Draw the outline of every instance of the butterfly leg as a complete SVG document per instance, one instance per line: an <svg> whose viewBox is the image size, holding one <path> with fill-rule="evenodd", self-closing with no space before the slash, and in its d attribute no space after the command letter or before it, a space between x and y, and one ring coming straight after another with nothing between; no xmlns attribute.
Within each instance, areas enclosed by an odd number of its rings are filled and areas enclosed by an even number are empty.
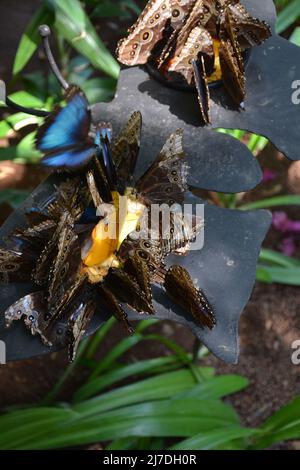
<svg viewBox="0 0 300 470"><path fill-rule="evenodd" d="M197 288L188 272L181 266L174 265L170 267L165 276L164 286L167 293L174 302L187 311L195 318L202 327L207 327L211 329L215 326L216 322L213 310L207 299L201 290Z"/></svg>

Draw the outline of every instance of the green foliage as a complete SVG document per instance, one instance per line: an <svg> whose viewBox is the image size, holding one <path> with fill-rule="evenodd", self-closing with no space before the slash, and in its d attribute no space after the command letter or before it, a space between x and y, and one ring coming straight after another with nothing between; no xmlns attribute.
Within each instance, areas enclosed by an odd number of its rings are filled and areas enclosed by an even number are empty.
<svg viewBox="0 0 300 470"><path fill-rule="evenodd" d="M227 375L215 376L212 368L197 366L190 355L173 342L169 344L171 351L178 350L177 354L123 364L121 351L128 351L128 338L123 339L109 350L99 363L94 357L101 343L111 332L116 320L111 318L93 337L81 343L79 355L75 363L70 365L50 395L38 406L7 411L0 416L0 449L25 449L29 450L63 448L100 442L105 443L106 450L141 449L202 450L215 449L262 449L286 439L296 439L300 437L300 414L299 397L273 415L258 430L241 426L238 415L231 406L223 402L224 398L241 391L248 386L247 379L237 375ZM73 373L78 374L79 367L91 372L86 380L75 392L69 403L57 403L57 395ZM131 343L130 348L139 341L145 342L155 336L147 331L152 322L141 321L137 328L139 332L136 340ZM273 259L273 254L265 253L266 259Z"/></svg>

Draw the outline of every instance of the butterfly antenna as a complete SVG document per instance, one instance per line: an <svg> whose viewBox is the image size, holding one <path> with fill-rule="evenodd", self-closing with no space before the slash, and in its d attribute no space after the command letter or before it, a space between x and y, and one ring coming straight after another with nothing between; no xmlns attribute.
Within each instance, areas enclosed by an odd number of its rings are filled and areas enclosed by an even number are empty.
<svg viewBox="0 0 300 470"><path fill-rule="evenodd" d="M44 50L51 69L58 81L65 90L69 89L69 85L62 75L59 69L52 53L49 41L49 38L51 34L51 31L48 25L41 25L39 28L39 33L42 38Z"/></svg>
<svg viewBox="0 0 300 470"><path fill-rule="evenodd" d="M0 80L0 101L4 102L8 107L20 112L40 117L47 117L49 114L49 112L41 110L30 108L25 107L20 105L16 103L7 96L6 85L4 81Z"/></svg>

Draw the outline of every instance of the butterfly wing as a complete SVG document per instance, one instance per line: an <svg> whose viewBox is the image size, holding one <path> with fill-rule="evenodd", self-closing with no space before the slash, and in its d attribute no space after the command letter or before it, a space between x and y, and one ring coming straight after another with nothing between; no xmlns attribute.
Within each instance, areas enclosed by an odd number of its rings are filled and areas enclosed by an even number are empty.
<svg viewBox="0 0 300 470"><path fill-rule="evenodd" d="M140 147L142 119L141 112L134 112L125 127L115 141L112 150L113 158L118 177L121 182L127 183L131 181L135 168Z"/></svg>
<svg viewBox="0 0 300 470"><path fill-rule="evenodd" d="M211 329L216 325L215 316L212 308L206 297L202 291L196 287L189 273L181 266L173 265L166 273L164 286L168 295L169 295L171 299L192 315L202 327L207 327Z"/></svg>
<svg viewBox="0 0 300 470"><path fill-rule="evenodd" d="M96 146L92 143L87 142L91 123L91 115L88 103L86 98L82 91L76 86L72 86L66 93L66 106L62 108L57 107L45 121L38 131L36 141L36 145L39 150L45 154L42 160L42 164L57 169L78 169L85 165L95 154Z"/></svg>
<svg viewBox="0 0 300 470"><path fill-rule="evenodd" d="M173 59L169 68L170 72L181 74L185 78L190 86L194 83L194 72L192 62L193 60L197 61L202 54L209 63L212 70L214 65L214 53L212 37L203 27L195 27L190 33L180 53Z"/></svg>
<svg viewBox="0 0 300 470"><path fill-rule="evenodd" d="M159 43L166 41L168 36L170 36L174 30L178 30L183 24L193 5L196 0L150 0L144 10L135 24L130 28L128 37L120 41L117 50L117 56L119 61L127 65L145 64L151 56L155 46Z"/></svg>
<svg viewBox="0 0 300 470"><path fill-rule="evenodd" d="M83 337L85 333L87 327L95 312L95 304L92 300L88 301L82 300L72 313L67 323L66 336L66 341L68 345L69 356L69 360L73 362L76 356L79 344Z"/></svg>
<svg viewBox="0 0 300 470"><path fill-rule="evenodd" d="M58 107L54 110L39 129L37 135L36 141L37 147L40 151L45 152L54 151L58 149L79 144L84 140L86 140L90 129L91 121L91 115L88 102L83 92L76 86L70 87L65 96L66 106L62 108Z"/></svg>
<svg viewBox="0 0 300 470"><path fill-rule="evenodd" d="M182 203L184 199L184 193L187 188L187 181L188 167L184 159L183 142L183 132L179 129L169 137L158 156L150 167L145 173L137 182L136 187L138 196L145 205L158 204L166 204L171 205L177 203Z"/></svg>
<svg viewBox="0 0 300 470"><path fill-rule="evenodd" d="M220 64L222 73L222 77L223 83L228 93L237 105L243 107L246 93L246 82L244 70L240 70L239 60L235 52L234 47L230 39L225 40L227 41L221 41L220 48Z"/></svg>
<svg viewBox="0 0 300 470"><path fill-rule="evenodd" d="M238 40L240 46L242 50L259 45L266 40L272 35L271 30L269 26L266 22L253 17L248 13L245 7L238 2L239 3L231 4L227 7L229 11L233 21L235 30Z"/></svg>
<svg viewBox="0 0 300 470"><path fill-rule="evenodd" d="M1 248L0 251L0 282L6 283L13 282L30 282L31 278L31 273L33 269L36 259L36 253L30 250L22 251L17 251Z"/></svg>
<svg viewBox="0 0 300 470"><path fill-rule="evenodd" d="M46 155L42 158L41 163L44 165L61 171L66 170L79 170L86 166L91 159L95 156L96 152L96 146L92 145L80 145L73 148L68 148L62 149L56 152L50 153Z"/></svg>
<svg viewBox="0 0 300 470"><path fill-rule="evenodd" d="M39 335L45 345L51 346L49 338L44 335L42 331L44 324L44 319L47 313L47 305L43 291L38 291L40 292L31 293L20 299L8 308L4 314L7 328L11 326L13 322L23 319L26 326L30 331L32 335Z"/></svg>

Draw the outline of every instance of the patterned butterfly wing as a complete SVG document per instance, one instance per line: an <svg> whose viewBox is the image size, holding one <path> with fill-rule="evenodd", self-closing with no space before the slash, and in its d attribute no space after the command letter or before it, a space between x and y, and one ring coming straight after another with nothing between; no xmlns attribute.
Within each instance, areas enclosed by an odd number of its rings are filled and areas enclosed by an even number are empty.
<svg viewBox="0 0 300 470"><path fill-rule="evenodd" d="M185 78L189 85L194 84L194 72L192 62L193 60L197 61L202 54L210 65L210 67L213 71L214 61L214 55L213 42L210 34L202 27L195 27L190 33L180 54L173 59L168 71L180 74Z"/></svg>
<svg viewBox="0 0 300 470"><path fill-rule="evenodd" d="M74 310L71 315L67 323L66 336L66 341L68 345L68 351L70 363L74 361L80 342L83 338L87 327L91 320L95 312L95 304L92 299L89 301L80 301L78 306Z"/></svg>
<svg viewBox="0 0 300 470"><path fill-rule="evenodd" d="M141 178L137 181L136 188L139 199L148 206L152 204L165 204L172 205L176 203L182 204L184 197L184 193L187 188L187 181L188 167L184 159L184 154L182 142L183 138L183 132L179 129L169 137L158 156L150 167Z"/></svg>
<svg viewBox="0 0 300 470"><path fill-rule="evenodd" d="M13 282L30 282L31 278L31 273L35 264L36 260L36 253L30 250L22 251L17 251L1 248L0 251L0 282L6 283Z"/></svg>
<svg viewBox="0 0 300 470"><path fill-rule="evenodd" d="M201 327L206 327L211 329L216 325L215 316L211 305L202 291L196 287L189 273L181 266L173 265L166 273L164 286L167 293L174 302L180 306L194 317Z"/></svg>
<svg viewBox="0 0 300 470"><path fill-rule="evenodd" d="M134 112L130 118L127 124L115 141L112 150L113 158L119 181L123 183L130 183L134 172L140 147L142 119L141 112Z"/></svg>
<svg viewBox="0 0 300 470"><path fill-rule="evenodd" d="M47 298L49 306L49 311L52 317L53 316L60 312L60 308L71 292L77 278L80 278L81 266L81 250L78 236L75 232L74 227L74 221L68 217L63 219L57 245L57 253L50 268L50 273L48 277L47 288Z"/></svg>
<svg viewBox="0 0 300 470"><path fill-rule="evenodd" d="M152 300L151 277L150 272L148 268L147 263L144 261L135 253L133 256L128 257L124 264L124 271L134 278L138 284L144 295L148 305L153 309Z"/></svg>
<svg viewBox="0 0 300 470"><path fill-rule="evenodd" d="M129 259L135 259L136 264L140 260L141 262L146 264L150 282L160 282L161 278L160 270L163 269L164 254L162 250L161 241L154 230L148 229L148 220L146 220L137 239L130 234L128 236L123 242L117 254L119 259L123 265L126 265ZM137 279L137 282L141 285L142 280Z"/></svg>
<svg viewBox="0 0 300 470"><path fill-rule="evenodd" d="M185 214L182 211L178 212L170 212L170 223L168 228L166 225L166 232L161 234L161 249L164 257L170 254L185 255L190 251L190 245L196 238L204 227L204 220L201 218L192 214Z"/></svg>
<svg viewBox="0 0 300 470"><path fill-rule="evenodd" d="M130 323L129 323L127 315L115 296L110 289L105 286L105 284L101 284L97 286L100 300L104 305L107 310L124 326L127 333L131 335L134 334L134 330Z"/></svg>
<svg viewBox="0 0 300 470"><path fill-rule="evenodd" d="M23 320L26 327L30 330L31 334L40 336L44 344L51 346L52 344L48 336L43 333L45 319L47 315L47 304L43 290L26 295L13 304L6 310L4 314L6 326L10 327L14 321Z"/></svg>
<svg viewBox="0 0 300 470"><path fill-rule="evenodd" d="M229 38L225 41L221 40L220 49L220 64L222 72L222 77L224 86L234 102L240 107L244 107L244 103L246 92L246 82L245 75L244 71L240 70L239 60L235 52L234 46Z"/></svg>
<svg viewBox="0 0 300 470"><path fill-rule="evenodd" d="M234 2L234 4L229 4L227 8L229 10L233 20L235 30L239 44L242 50L250 48L259 45L269 38L272 34L269 25L265 22L251 16L247 11L245 7L238 2Z"/></svg>
<svg viewBox="0 0 300 470"><path fill-rule="evenodd" d="M90 142L88 136L91 123L91 115L86 97L78 87L72 85L66 94L66 106L62 108L57 107L45 121L38 131L36 141L36 146L45 155L41 161L45 165L60 170L68 169L69 170L75 170L80 168L87 164L95 154L96 148L93 142Z"/></svg>
<svg viewBox="0 0 300 470"><path fill-rule="evenodd" d="M128 304L132 308L138 312L153 314L153 306L148 302L146 297L138 282L130 275L122 269L111 269L105 279L105 285L118 299L120 302Z"/></svg>
<svg viewBox="0 0 300 470"><path fill-rule="evenodd" d="M117 50L117 56L119 61L127 65L145 64L150 58L156 45L162 42L162 47L169 36L183 25L195 0L150 0L144 10L135 24L130 28L128 37L120 41Z"/></svg>

